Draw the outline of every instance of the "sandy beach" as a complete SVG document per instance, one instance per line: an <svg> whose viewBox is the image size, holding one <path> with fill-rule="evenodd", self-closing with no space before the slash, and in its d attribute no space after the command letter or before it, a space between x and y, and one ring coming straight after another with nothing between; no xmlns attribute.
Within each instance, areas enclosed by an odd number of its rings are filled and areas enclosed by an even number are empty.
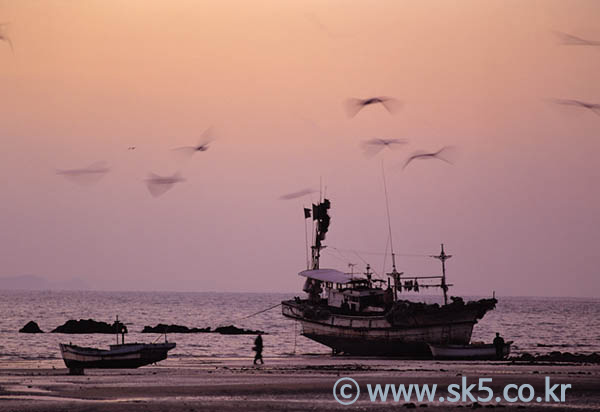
<svg viewBox="0 0 600 412"><path fill-rule="evenodd" d="M87 370L84 376L71 376L56 363L32 368L30 363L25 367L0 369L0 411L192 411L243 410L252 411L275 410L295 411L314 410L363 410L376 411L394 408L427 408L437 410L454 410L458 408L493 408L539 410L597 410L600 406L600 365L557 363L468 362L413 361L390 359L364 359L321 356L309 357L267 358L264 366L253 367L250 359L215 359L173 360L161 365L131 370ZM564 403L510 403L505 401L484 403L462 402L452 403L405 401L371 402L366 389L366 384L438 384L436 398L447 395L446 389L449 384L460 383L464 375L469 384L476 383L478 378L493 378L490 387L496 397L507 384L531 384L537 393L544 391L545 377L550 377L552 383L572 384L572 388L567 390ZM347 406L339 404L333 397L333 386L340 377L351 377L359 383L362 392L354 404ZM485 393L473 392L474 396L485 397Z"/></svg>

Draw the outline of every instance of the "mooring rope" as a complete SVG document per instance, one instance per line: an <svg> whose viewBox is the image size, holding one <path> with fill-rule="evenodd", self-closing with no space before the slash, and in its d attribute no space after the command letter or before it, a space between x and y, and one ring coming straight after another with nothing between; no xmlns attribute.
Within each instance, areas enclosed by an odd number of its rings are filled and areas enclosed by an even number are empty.
<svg viewBox="0 0 600 412"><path fill-rule="evenodd" d="M268 311L273 309L281 305L281 303L279 303L275 305L257 312L247 316L241 318L235 319L237 320L241 320L249 318L257 315Z"/></svg>

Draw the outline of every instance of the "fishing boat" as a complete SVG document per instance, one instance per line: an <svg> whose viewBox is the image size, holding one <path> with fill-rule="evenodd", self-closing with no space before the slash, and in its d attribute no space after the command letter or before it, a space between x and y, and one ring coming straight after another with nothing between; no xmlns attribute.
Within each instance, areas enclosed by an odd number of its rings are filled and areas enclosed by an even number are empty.
<svg viewBox="0 0 600 412"><path fill-rule="evenodd" d="M124 336L127 329L119 321L117 317L116 325L122 325L117 331L117 344L110 345L108 350L89 347L83 347L71 344L59 344L63 360L70 373L76 375L83 374L84 369L98 368L105 369L122 369L136 368L161 361L167 358L168 351L176 347L176 343L167 341L166 334L164 343L124 343ZM121 333L122 339L121 345L118 342L118 334Z"/></svg>
<svg viewBox="0 0 600 412"><path fill-rule="evenodd" d="M435 359L458 360L498 360L494 344L475 343L468 345L442 345L430 344L428 345L432 354ZM506 358L510 353L510 348L513 341L507 341L503 347L503 354L502 359Z"/></svg>
<svg viewBox="0 0 600 412"><path fill-rule="evenodd" d="M448 297L448 290L451 285L447 283L445 262L452 256L446 254L442 243L440 255L430 256L441 261L442 271L441 275L425 276L407 275L396 270L395 255L391 252L392 270L382 279L375 279L368 263L363 276L320 267L320 255L325 246L323 242L329 229L330 220L329 211L331 204L327 198L317 204L313 204L312 209L304 209L304 218L311 218L315 224L314 240L309 268L298 273L305 278L303 290L307 296L303 298L298 297L282 302L282 316L298 321L302 326L301 335L332 348L333 354L342 354L368 356L394 356L418 358L432 357L428 344L449 345L467 345L470 341L474 325L490 310L498 303L494 297L465 303L461 297ZM428 304L402 299L402 292L418 291L431 287L440 288L443 293L443 304Z"/></svg>

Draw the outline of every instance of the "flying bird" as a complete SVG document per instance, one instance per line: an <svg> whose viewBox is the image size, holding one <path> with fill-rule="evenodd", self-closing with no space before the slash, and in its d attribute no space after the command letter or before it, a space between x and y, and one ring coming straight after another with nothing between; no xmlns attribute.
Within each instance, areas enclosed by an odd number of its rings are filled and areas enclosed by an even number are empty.
<svg viewBox="0 0 600 412"><path fill-rule="evenodd" d="M151 172L146 180L146 184L149 191L152 196L156 197L160 196L172 188L176 184L186 180L180 176L179 172L177 172L171 176L160 176Z"/></svg>
<svg viewBox="0 0 600 412"><path fill-rule="evenodd" d="M349 117L353 117L365 107L371 105L376 104L380 104L390 113L394 113L401 106L401 102L396 99L391 97L380 96L378 97L372 97L364 99L360 99L356 98L347 99L345 103L347 113Z"/></svg>
<svg viewBox="0 0 600 412"><path fill-rule="evenodd" d="M567 33L555 31L553 32L558 36L561 41L561 44L566 45L594 46L600 46L600 41L590 40L584 39Z"/></svg>
<svg viewBox="0 0 600 412"><path fill-rule="evenodd" d="M451 146L445 146L436 152L430 152L418 151L416 152L408 158L403 166L403 170L414 160L421 160L438 159L450 164L454 164L447 158L447 156L452 148Z"/></svg>
<svg viewBox="0 0 600 412"><path fill-rule="evenodd" d="M98 182L104 175L110 171L105 161L99 161L101 162L96 162L87 167L76 169L57 170L55 174L63 176L71 181L80 185L90 185Z"/></svg>
<svg viewBox="0 0 600 412"><path fill-rule="evenodd" d="M404 139L393 139L376 138L366 141L362 142L361 146L363 146L364 154L369 157L376 155L384 149L387 148L391 150L395 149L397 146L406 144L409 142Z"/></svg>
<svg viewBox="0 0 600 412"><path fill-rule="evenodd" d="M590 110L595 113L595 114L600 116L600 104L586 102L577 100L567 99L556 99L554 100L557 104L575 106L583 108Z"/></svg>
<svg viewBox="0 0 600 412"><path fill-rule="evenodd" d="M0 23L0 41L4 41L7 42L10 47L12 52L14 53L14 49L13 44L10 38L3 28L9 23Z"/></svg>
<svg viewBox="0 0 600 412"><path fill-rule="evenodd" d="M191 156L192 155L198 152L206 152L209 148L209 144L214 140L212 137L212 128L208 128L202 133L200 142L194 146L186 146L173 149L174 150Z"/></svg>
<svg viewBox="0 0 600 412"><path fill-rule="evenodd" d="M126 149L129 150L135 150L136 148L136 146L130 146Z"/></svg>
<svg viewBox="0 0 600 412"><path fill-rule="evenodd" d="M299 191L283 195L279 198L282 200L289 200L299 198L307 195L316 192L316 190L308 188L300 190Z"/></svg>

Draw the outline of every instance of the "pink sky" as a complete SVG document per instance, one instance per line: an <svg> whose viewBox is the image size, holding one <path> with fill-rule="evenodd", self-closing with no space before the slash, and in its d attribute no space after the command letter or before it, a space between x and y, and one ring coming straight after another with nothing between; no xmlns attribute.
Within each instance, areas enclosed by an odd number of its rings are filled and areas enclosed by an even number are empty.
<svg viewBox="0 0 600 412"><path fill-rule="evenodd" d="M594 1L290 1L14 1L0 1L0 17L15 46L14 56L5 42L0 43L0 174L3 186L0 207L0 276L35 274L52 279L81 278L100 289L206 291L300 291L305 260L302 200L280 201L279 195L324 183L332 203L332 226L325 243L338 248L381 253L386 249L387 228L379 158L365 159L358 143L374 137L410 139L410 146L386 154L395 249L399 254L437 254L441 241L454 256L448 263L448 275L458 294L597 296L600 286L597 259L600 246L599 185L600 118L589 111L557 106L547 99L570 98L600 103L600 47L560 46L553 29L600 41L600 2ZM343 111L344 98L393 95L406 103L395 116L371 106L350 120ZM103 159L113 168L97 185L81 188L55 174L56 169L81 168ZM402 172L400 165L414 149L435 150L447 144L459 147L455 166L439 162L416 162ZM186 180L161 197L151 198L143 182L149 172L171 174L179 169ZM195 144L204 128L213 125L217 139L209 150L184 163L169 150L174 147ZM438 261L400 256L398 268L414 275L438 273ZM345 269L344 260L362 263L353 253L341 260L325 253L321 266ZM363 254L379 273L382 269L383 256Z"/></svg>

